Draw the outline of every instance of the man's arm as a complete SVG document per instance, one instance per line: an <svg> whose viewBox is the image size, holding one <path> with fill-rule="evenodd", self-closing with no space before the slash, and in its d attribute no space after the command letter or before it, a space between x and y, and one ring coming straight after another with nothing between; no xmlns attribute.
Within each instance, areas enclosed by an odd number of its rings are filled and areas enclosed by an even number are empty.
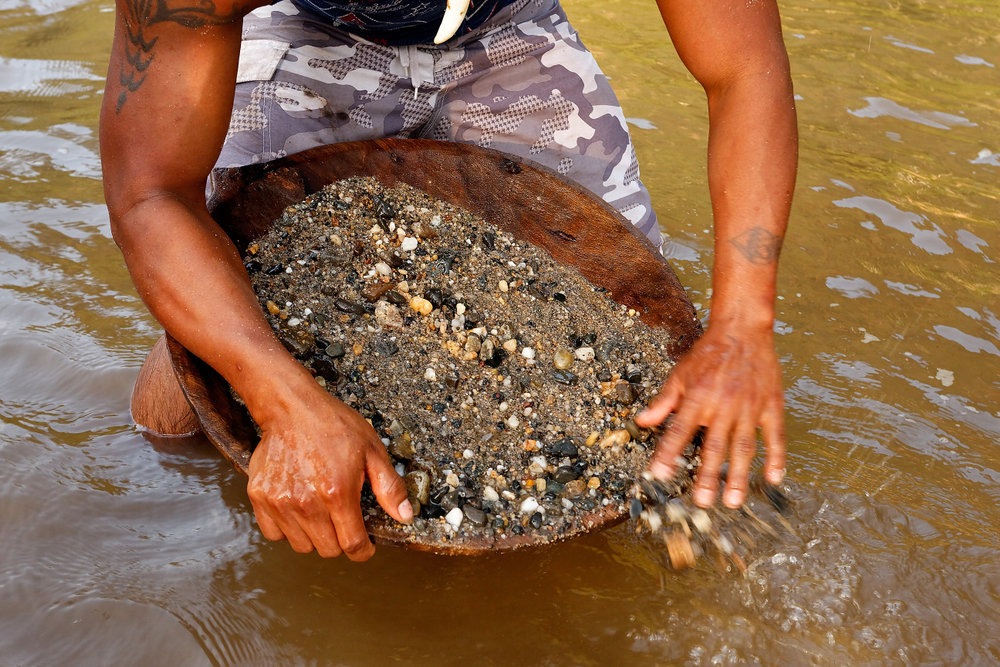
<svg viewBox="0 0 1000 667"><path fill-rule="evenodd" d="M705 507L715 501L721 464L730 457L724 503L733 508L745 501L749 468L755 454L757 426L762 427L766 452L764 472L767 481L779 483L784 472L785 446L781 377L773 339L774 305L778 257L788 219L797 162L796 117L789 69L775 0L658 0L659 8L681 59L706 90L710 124L708 175L715 226L712 309L707 332L680 361L658 395L636 421L649 427L674 414L649 467L658 478L670 477L674 471L674 461L701 426L707 428L694 495L695 502Z"/></svg>
<svg viewBox="0 0 1000 667"><path fill-rule="evenodd" d="M106 196L114 235L141 297L167 331L226 378L245 401L264 435L251 460L248 492L263 534L270 539L287 538L296 551L316 550L323 556L347 555L361 561L373 553L360 512L360 491L366 475L385 510L399 521L413 518L403 485L373 429L358 414L326 393L278 342L262 314L234 245L206 212L204 197L205 181L218 155L228 126L238 59L242 16L254 7L222 0L119 0L113 49L101 120L101 146Z"/></svg>

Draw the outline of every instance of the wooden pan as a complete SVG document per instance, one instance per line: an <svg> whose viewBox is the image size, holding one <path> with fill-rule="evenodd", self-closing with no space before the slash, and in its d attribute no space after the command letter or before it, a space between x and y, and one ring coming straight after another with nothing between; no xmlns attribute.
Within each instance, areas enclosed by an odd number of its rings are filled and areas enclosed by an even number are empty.
<svg viewBox="0 0 1000 667"><path fill-rule="evenodd" d="M669 329L673 343L670 353L674 358L684 353L702 332L693 308L671 268L655 247L609 205L550 170L503 153L466 144L425 140L385 139L321 147L261 165L215 172L215 193L208 205L213 216L244 255L248 244L265 233L285 208L334 181L357 176L373 176L389 187L405 183L458 206L549 252L557 261L574 267L593 283L608 289L615 300L636 310L647 325ZM226 381L168 336L168 343L175 373L209 440L245 475L258 437L247 411L232 399ZM515 549L572 537L572 533L555 536L541 534L508 535L505 539L457 539L446 542L423 542L401 530L395 522L380 512L380 517L369 518L367 526L375 542L396 544L445 554L474 554ZM584 520L580 533L609 526L623 520L628 512L616 504L594 510Z"/></svg>

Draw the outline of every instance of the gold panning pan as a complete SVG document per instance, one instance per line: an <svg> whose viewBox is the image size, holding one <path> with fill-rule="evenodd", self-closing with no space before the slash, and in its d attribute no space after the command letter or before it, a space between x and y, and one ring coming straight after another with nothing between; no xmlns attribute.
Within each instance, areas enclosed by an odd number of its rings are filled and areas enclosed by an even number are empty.
<svg viewBox="0 0 1000 667"><path fill-rule="evenodd" d="M287 206L296 203L332 182L352 177L376 177L389 188L404 183L465 209L525 241L545 249L557 261L575 268L594 284L607 289L616 301L636 310L647 325L668 329L673 342L670 354L675 358L687 350L701 332L693 307L671 268L653 245L609 205L550 170L493 150L465 144L424 140L382 139L321 147L261 165L221 171L214 174L216 189L208 206L214 218L229 235L243 255L251 242L264 234ZM172 362L182 388L210 441L245 475L258 437L247 411L232 398L226 381L172 339L168 339ZM447 554L474 554L515 549L543 544L616 524L629 515L625 507L614 503L583 515L579 531L553 535L543 533L469 538L461 536L445 541L408 534L384 514L368 520L367 527L374 541Z"/></svg>

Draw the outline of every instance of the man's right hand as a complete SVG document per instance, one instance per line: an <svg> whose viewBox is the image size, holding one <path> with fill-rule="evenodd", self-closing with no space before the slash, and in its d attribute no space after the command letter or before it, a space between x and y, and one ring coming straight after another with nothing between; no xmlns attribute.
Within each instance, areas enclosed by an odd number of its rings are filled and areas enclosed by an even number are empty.
<svg viewBox="0 0 1000 667"><path fill-rule="evenodd" d="M272 539L287 538L296 552L316 550L325 557L345 553L354 560L364 560L373 554L360 511L361 488L367 476L380 503L397 521L413 520L403 485L372 427L361 416L327 394L279 344L261 311L236 247L205 210L204 188L228 128L239 57L242 16L268 0L189 1L149 3L138 0L117 0L114 42L101 118L101 148L105 190L113 232L139 293L155 317L177 341L220 373L240 394L265 434L251 461L249 493L263 534Z"/></svg>
<svg viewBox="0 0 1000 667"><path fill-rule="evenodd" d="M380 505L397 521L410 524L414 515L403 482L396 472L384 447L371 425L356 412L317 386L294 409L282 411L272 422L262 426L263 436L250 461L248 493L262 533L270 540L287 539L295 552L306 553L315 549L322 557L334 557L344 553L353 561L365 561L373 555L375 548L368 537L360 507L361 490L366 476Z"/></svg>

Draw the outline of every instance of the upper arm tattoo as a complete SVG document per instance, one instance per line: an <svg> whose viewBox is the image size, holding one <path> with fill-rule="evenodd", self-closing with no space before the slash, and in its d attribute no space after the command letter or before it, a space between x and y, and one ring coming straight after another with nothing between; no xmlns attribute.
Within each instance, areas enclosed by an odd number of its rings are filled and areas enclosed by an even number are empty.
<svg viewBox="0 0 1000 667"><path fill-rule="evenodd" d="M759 225L745 231L737 237L732 238L729 242L740 251L743 256L751 263L761 265L773 263L777 261L782 243L782 237L774 234Z"/></svg>
<svg viewBox="0 0 1000 667"><path fill-rule="evenodd" d="M236 2L228 14L220 14L213 0L122 0L119 6L122 12L126 38L125 51L120 67L119 82L122 88L117 100L116 111L120 111L130 93L136 92L146 79L148 69L154 58L154 49L159 37L147 37L148 29L158 23L171 22L190 28L199 28L208 25L220 25L232 21L244 13Z"/></svg>

